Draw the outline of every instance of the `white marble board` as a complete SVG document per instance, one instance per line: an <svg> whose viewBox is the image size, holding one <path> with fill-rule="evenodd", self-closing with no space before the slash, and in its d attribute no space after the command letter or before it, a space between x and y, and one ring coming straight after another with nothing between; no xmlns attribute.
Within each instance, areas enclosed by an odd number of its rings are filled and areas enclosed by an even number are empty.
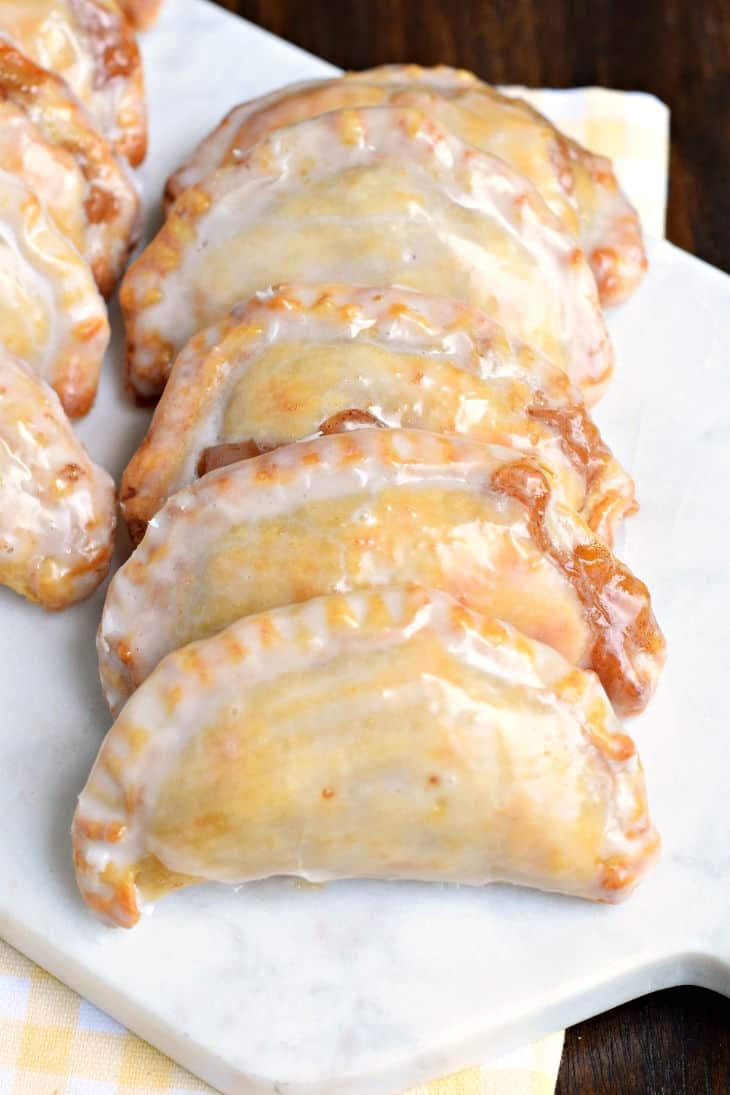
<svg viewBox="0 0 730 1095"><path fill-rule="evenodd" d="M284 879L241 888L203 887L170 897L133 932L106 930L88 915L75 892L67 833L75 800L110 721L98 686L93 640L103 594L65 614L49 616L0 590L0 803L0 935L122 1022L228 1095L281 1091L291 1095L391 1095L411 1084L443 1074L657 988L690 981L730 995L730 794L727 787L730 757L726 691L730 686L730 279L664 243L652 244L650 277L635 298L610 318L619 364L615 383L597 415L606 435L636 477L643 509L629 524L622 554L651 587L671 651L663 682L650 712L632 725L646 765L652 808L665 842L660 866L627 904L613 908L498 886L481 890L432 885L347 883L309 890ZM168 0L160 25L144 41L151 108L151 154L141 176L152 208L166 176L192 144L236 101L290 80L330 72L331 67L200 0ZM148 414L130 407L121 384L122 344L117 332L96 408L79 430L95 456L118 475L143 431Z"/></svg>

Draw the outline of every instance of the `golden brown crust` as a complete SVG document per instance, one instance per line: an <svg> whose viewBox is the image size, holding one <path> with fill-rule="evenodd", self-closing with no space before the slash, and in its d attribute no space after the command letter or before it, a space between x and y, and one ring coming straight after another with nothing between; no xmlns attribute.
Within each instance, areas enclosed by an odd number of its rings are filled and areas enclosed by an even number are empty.
<svg viewBox="0 0 730 1095"><path fill-rule="evenodd" d="M127 17L137 30L146 31L156 22L162 6L163 0L121 0L121 5Z"/></svg>
<svg viewBox="0 0 730 1095"><path fill-rule="evenodd" d="M122 477L122 506L135 543L170 493L208 471L304 438L365 425L397 424L462 435L527 451L544 461L567 486L566 499L579 510L594 531L610 544L616 524L635 508L633 484L611 453L566 376L478 312L451 301L396 289L371 290L333 285L283 286L238 305L226 320L197 334L179 356L147 435ZM274 344L285 344L289 365L262 362ZM222 415L235 385L239 410L235 419Z"/></svg>
<svg viewBox="0 0 730 1095"><path fill-rule="evenodd" d="M142 62L134 30L113 0L73 0L74 12L85 33L96 63L96 82L102 86L116 81L123 85L115 121L118 132L113 138L116 149L133 166L138 166L145 158L147 150L147 126L144 81Z"/></svg>
<svg viewBox="0 0 730 1095"><path fill-rule="evenodd" d="M442 65L428 68L412 65L385 65L370 71L348 74L349 79L369 81L376 80L386 84L405 79L412 83L444 89L478 87L492 101L510 102L538 123L549 126L562 139L559 168L563 175L566 193L570 194L579 214L579 237L597 283L603 306L617 305L630 297L641 282L648 266L639 216L622 191L609 158L591 153L576 141L566 137L534 107L521 98L503 95L469 71Z"/></svg>
<svg viewBox="0 0 730 1095"><path fill-rule="evenodd" d="M376 69L346 73L344 77L295 84L234 107L168 181L165 193L166 209L187 188L196 184L220 166L235 163L247 148L274 130L335 109L381 105L412 106L436 118L470 143L498 155L531 180L566 229L579 239L594 272L603 305L614 305L630 297L642 278L647 265L639 217L620 189L610 159L593 154L560 132L548 119L522 98L504 95L469 72L444 66L386 65Z"/></svg>
<svg viewBox="0 0 730 1095"><path fill-rule="evenodd" d="M604 306L614 306L622 303L630 297L639 285L648 267L640 220L638 215L621 190L610 159L593 154L574 141L568 141L568 147L573 167L585 249L599 290L601 301Z"/></svg>
<svg viewBox="0 0 730 1095"><path fill-rule="evenodd" d="M408 581L445 589L463 602L507 620L525 633L560 650L574 664L588 666L596 650L597 669L618 710L636 711L646 704L662 669L664 642L652 614L648 591L618 562L578 515L559 498L554 477L521 453L423 430L366 428L289 445L209 474L172 496L150 525L141 545L110 586L99 636L100 666L111 705L126 697L170 649L221 628L238 616L339 589ZM206 592L196 590L195 574Z"/></svg>
<svg viewBox="0 0 730 1095"><path fill-rule="evenodd" d="M140 198L131 176L116 158L109 144L93 125L84 110L59 76L41 68L9 42L0 39L0 98L24 110L49 143L71 155L78 165L86 184L83 212L86 224L86 246L84 250L100 290L105 296L111 293L124 268L130 250L138 237Z"/></svg>
<svg viewBox="0 0 730 1095"><path fill-rule="evenodd" d="M161 392L176 354L195 331L221 318L241 299L261 288L284 281L334 281L375 286L393 284L456 298L483 309L568 372L590 403L601 397L613 368L613 352L590 269L573 235L565 231L529 181L496 156L476 149L420 112L407 109L369 108L329 113L278 131L247 150L238 164L223 168L180 195L157 237L127 271L120 295L128 335L128 381L144 396ZM303 219L296 233L287 230L288 212ZM374 210L387 226L373 235L371 218Z"/></svg>
<svg viewBox="0 0 730 1095"><path fill-rule="evenodd" d="M610 546L613 542L615 528L618 522L638 511L638 505L610 450L584 404L574 403L561 406L549 405L544 398L537 398L527 412L536 420L550 424L559 436L563 450L579 472L583 475L586 483L586 501L582 513L590 528Z"/></svg>
<svg viewBox="0 0 730 1095"><path fill-rule="evenodd" d="M147 140L147 125L142 62L134 29L115 0L0 0L0 24L4 37L44 69L49 69L64 79L71 91L89 112L95 124L119 153L135 166L144 159Z"/></svg>
<svg viewBox="0 0 730 1095"><path fill-rule="evenodd" d="M653 614L648 588L597 539L574 543L569 552L550 534L547 517L551 491L544 474L530 461L517 461L498 469L492 479L492 486L522 503L529 515L534 538L550 558L560 567L576 590L584 606L595 637L590 656L591 663L618 712L625 715L638 713L646 707L655 686L656 672L645 674L642 669L646 659L654 666L663 662L666 643ZM619 617L623 626L617 627Z"/></svg>
<svg viewBox="0 0 730 1095"><path fill-rule="evenodd" d="M476 612L435 590L412 587L333 594L240 619L216 635L171 653L132 696L103 745L77 809L72 828L77 881L85 901L108 922L130 928L144 905L181 886L214 879L233 884L274 875L410 878L480 884L501 879L604 901L621 900L655 860L659 841L650 819L640 760L595 677L500 621Z"/></svg>
<svg viewBox="0 0 730 1095"><path fill-rule="evenodd" d="M49 611L61 610L91 594L108 572L113 548L116 506L114 486L110 477L92 462L74 434L54 392L22 364L5 353L0 353L0 582ZM22 467L26 474L19 476L16 468Z"/></svg>
<svg viewBox="0 0 730 1095"><path fill-rule="evenodd" d="M57 391L68 414L74 417L86 413L95 398L99 373L109 338L109 327L107 313L87 262L54 222L37 196L17 175L0 170L0 212L7 246L0 249L0 269L3 275L3 291L0 295L0 339L7 350L23 361Z"/></svg>

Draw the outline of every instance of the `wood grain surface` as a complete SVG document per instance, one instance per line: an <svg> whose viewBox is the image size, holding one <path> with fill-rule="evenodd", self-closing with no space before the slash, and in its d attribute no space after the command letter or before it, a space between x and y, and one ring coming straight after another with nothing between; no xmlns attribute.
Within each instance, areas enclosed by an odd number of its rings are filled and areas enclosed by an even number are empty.
<svg viewBox="0 0 730 1095"><path fill-rule="evenodd" d="M730 0L382 0L217 0L222 6L344 68L362 68L391 61L441 62L470 68L490 82L562 87L596 84L655 93L671 107L672 127L668 236L677 245L730 272ZM557 1091L559 1095L726 1095L730 1092L730 1001L702 990L685 987L648 996L569 1030Z"/></svg>

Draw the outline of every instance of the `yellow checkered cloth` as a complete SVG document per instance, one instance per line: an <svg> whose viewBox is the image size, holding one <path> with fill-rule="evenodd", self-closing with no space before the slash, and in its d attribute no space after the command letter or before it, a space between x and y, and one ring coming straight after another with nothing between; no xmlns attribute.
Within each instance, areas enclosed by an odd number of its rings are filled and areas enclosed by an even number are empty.
<svg viewBox="0 0 730 1095"><path fill-rule="evenodd" d="M11 948L0 940L0 1095L202 1095L213 1091ZM572 136L593 150L613 157L620 181L641 214L647 232L660 237L664 232L668 161L669 115L667 108L651 96L596 89L569 91L529 91L510 89L522 94ZM539 1042L454 1075L413 1089L408 1095L553 1095L562 1052L563 1031Z"/></svg>

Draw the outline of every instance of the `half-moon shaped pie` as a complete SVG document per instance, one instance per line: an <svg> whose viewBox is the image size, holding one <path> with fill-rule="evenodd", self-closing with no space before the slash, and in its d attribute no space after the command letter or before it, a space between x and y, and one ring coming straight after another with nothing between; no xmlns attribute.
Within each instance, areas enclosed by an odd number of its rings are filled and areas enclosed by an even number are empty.
<svg viewBox="0 0 730 1095"><path fill-rule="evenodd" d="M48 609L61 609L90 594L106 576L111 559L115 521L115 486L105 471L93 464L74 434L55 393L20 362L0 350L0 583Z"/></svg>
<svg viewBox="0 0 730 1095"><path fill-rule="evenodd" d="M210 880L237 884L274 875L295 875L315 882L355 876L480 884L500 880L607 902L625 897L656 857L659 841L648 814L643 773L633 742L625 735L595 675L575 668L554 651L440 593L415 589L338 594L240 620L221 633L169 655L136 692L107 736L74 815L73 842L77 881L86 903L109 923L132 928L145 904L181 887Z"/></svg>
<svg viewBox="0 0 730 1095"><path fill-rule="evenodd" d="M508 446L538 458L554 475L557 494L609 543L616 523L635 508L633 482L610 453L565 373L518 341L486 316L454 301L403 290L304 285L283 287L238 305L224 322L195 335L176 361L146 438L123 475L121 504L133 538L138 543L148 523L170 495L213 468L318 434L336 432L364 424L415 427Z"/></svg>
<svg viewBox="0 0 730 1095"><path fill-rule="evenodd" d="M143 541L110 583L98 637L101 676L110 705L116 710L166 654L188 642L217 632L238 617L335 591L413 583L445 590L474 608L510 622L526 634L552 645L574 664L595 669L617 710L640 711L649 699L662 664L664 643L651 609L648 591L573 511L556 500L551 481L540 465L513 451L416 430L364 428L295 444L213 471L171 497L150 523Z"/></svg>
<svg viewBox="0 0 730 1095"><path fill-rule="evenodd" d="M134 30L114 0L0 0L0 34L38 65L63 77L73 92L88 109L102 133L112 142L118 152L136 166L145 158L147 140L147 127L142 64Z"/></svg>
<svg viewBox="0 0 730 1095"><path fill-rule="evenodd" d="M95 397L99 372L109 337L109 327L105 308L88 265L54 223L37 198L19 178L0 170L0 282L0 345L25 362L56 390L67 413L76 416L87 413Z"/></svg>
<svg viewBox="0 0 730 1095"><path fill-rule="evenodd" d="M475 150L417 111L377 108L336 112L280 130L252 147L237 165L224 168L181 195L157 237L129 269L122 284L121 299L127 325L129 378L134 391L144 398L161 392L175 355L194 332L223 317L240 300L269 285L287 281L335 281L348 284L395 285L452 297L483 308L514 334L562 366L592 401L600 395L612 371L612 352L591 272L572 235L565 233L531 184L494 156Z"/></svg>
<svg viewBox="0 0 730 1095"><path fill-rule="evenodd" d="M572 192L572 176L566 140L550 123L503 96L486 97L479 85L432 86L409 76L407 71L394 67L392 81L386 81L377 73L372 85L367 83L367 72L356 79L346 77L293 84L234 107L215 130L200 143L188 161L170 177L165 191L168 203L220 167L238 162L243 152L274 131L333 110L378 107L405 107L419 110L468 143L499 157L533 182L547 204L568 231L578 235L578 216Z"/></svg>
<svg viewBox="0 0 730 1095"><path fill-rule="evenodd" d="M275 129L335 109L384 105L419 108L466 141L503 159L531 180L565 229L577 236L596 276L602 304L617 304L632 293L647 267L639 218L621 191L609 160L592 154L567 138L524 100L503 95L468 72L442 66L428 69L413 65L390 65L338 78L294 84L232 108L219 126L200 143L186 163L169 179L166 192L169 204L185 189L200 182L220 166L238 162L243 151Z"/></svg>
<svg viewBox="0 0 730 1095"><path fill-rule="evenodd" d="M130 249L137 237L140 211L139 194L127 165L116 158L109 143L96 129L85 110L60 77L39 67L14 47L0 38L0 115L12 119L20 134L33 142L33 160L26 150L23 162L24 177L41 198L53 201L49 208L58 224L87 259L102 293L108 296L121 275ZM60 193L60 183L44 171L48 160L58 159L66 168L65 189ZM43 159L39 169L36 156L39 134L49 147L39 149ZM69 157L76 164L75 173L68 165ZM10 134L6 128L4 135L6 143Z"/></svg>

